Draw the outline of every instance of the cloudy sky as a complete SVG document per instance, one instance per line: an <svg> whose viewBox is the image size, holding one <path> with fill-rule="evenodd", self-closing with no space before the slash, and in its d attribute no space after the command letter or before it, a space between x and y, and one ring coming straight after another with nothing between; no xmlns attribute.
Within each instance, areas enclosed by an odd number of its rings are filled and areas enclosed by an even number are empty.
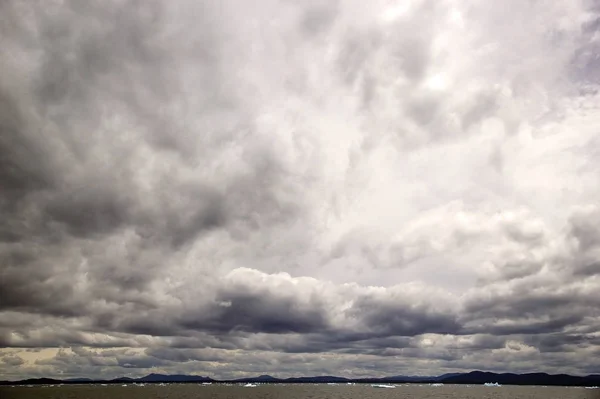
<svg viewBox="0 0 600 399"><path fill-rule="evenodd" d="M10 0L0 2L0 375L4 380L38 376L107 378L144 375L152 372L197 374L223 378L262 374L286 376L334 374L343 376L426 375L477 369L492 371L590 373L600 370L600 7L599 1L372 0L148 1Z"/></svg>

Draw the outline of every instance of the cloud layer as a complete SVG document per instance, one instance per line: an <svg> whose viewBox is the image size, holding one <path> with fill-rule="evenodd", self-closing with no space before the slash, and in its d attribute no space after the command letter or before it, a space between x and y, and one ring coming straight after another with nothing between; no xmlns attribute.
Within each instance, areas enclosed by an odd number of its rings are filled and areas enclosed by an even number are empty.
<svg viewBox="0 0 600 399"><path fill-rule="evenodd" d="M3 47L0 63L0 369L2 377L143 375L151 371L197 373L221 378L269 373L281 376L331 374L351 376L440 373L472 369L590 373L600 366L600 227L600 98L598 82L600 8L595 1L541 2L376 1L367 7L359 1L262 1L252 6L238 2L66 1L48 2L2 1L0 23Z"/></svg>

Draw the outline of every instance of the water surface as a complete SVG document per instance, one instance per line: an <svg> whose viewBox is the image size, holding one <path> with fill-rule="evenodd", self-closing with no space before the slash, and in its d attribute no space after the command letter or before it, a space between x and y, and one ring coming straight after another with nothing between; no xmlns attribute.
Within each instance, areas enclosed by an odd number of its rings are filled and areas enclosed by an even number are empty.
<svg viewBox="0 0 600 399"><path fill-rule="evenodd" d="M399 385L394 389L379 389L366 385L310 385L306 384L262 385L252 388L218 385L203 386L194 384L173 384L162 386L148 384L143 387L131 385L125 387L120 385L111 385L105 386L89 385L37 386L0 387L0 399L243 399L396 399L528 399L600 399L600 389L587 389L580 387L552 387L518 386L486 387L480 386L446 385L439 387L412 385Z"/></svg>

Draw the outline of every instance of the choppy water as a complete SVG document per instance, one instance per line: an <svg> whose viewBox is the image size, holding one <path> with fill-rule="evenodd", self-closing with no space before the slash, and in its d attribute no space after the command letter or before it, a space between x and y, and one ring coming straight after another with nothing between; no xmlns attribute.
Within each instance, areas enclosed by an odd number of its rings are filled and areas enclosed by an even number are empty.
<svg viewBox="0 0 600 399"><path fill-rule="evenodd" d="M511 386L493 387L446 385L439 387L411 385L400 385L393 389L379 389L366 385L293 385L262 385L252 388L219 385L203 386L192 384L172 385L163 386L147 385L143 387L112 385L107 386L87 385L45 387L41 386L25 387L0 387L0 399L206 399L336 399L423 399L427 398L470 399L600 399L600 389L587 389L579 387L528 387Z"/></svg>

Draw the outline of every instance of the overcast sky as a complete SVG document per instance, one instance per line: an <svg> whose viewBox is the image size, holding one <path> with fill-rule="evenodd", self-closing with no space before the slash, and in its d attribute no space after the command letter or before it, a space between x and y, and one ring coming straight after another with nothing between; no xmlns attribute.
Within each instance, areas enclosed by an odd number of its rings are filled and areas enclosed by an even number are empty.
<svg viewBox="0 0 600 399"><path fill-rule="evenodd" d="M588 374L600 370L600 5L596 0L545 1L387 0L133 1L127 0L0 1L0 378L141 376L151 372L200 374L218 378L270 374L282 377L331 374L343 376L426 375L472 370Z"/></svg>

